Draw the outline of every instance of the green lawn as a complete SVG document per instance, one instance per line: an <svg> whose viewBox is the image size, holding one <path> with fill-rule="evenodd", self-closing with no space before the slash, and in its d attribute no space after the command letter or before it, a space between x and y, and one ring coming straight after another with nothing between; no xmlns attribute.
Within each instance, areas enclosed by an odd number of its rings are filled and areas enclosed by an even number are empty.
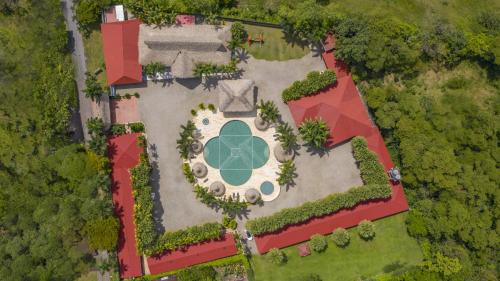
<svg viewBox="0 0 500 281"><path fill-rule="evenodd" d="M254 43L249 48L248 43L244 44L245 49L247 49L252 56L258 59L271 60L278 60L280 61L301 58L311 51L310 50L307 45L291 40L287 40L282 30L277 28L272 28L249 25L245 25L249 35L253 38L257 38L259 34L263 34L264 40L264 44Z"/></svg>
<svg viewBox="0 0 500 281"><path fill-rule="evenodd" d="M419 263L423 259L418 243L406 233L405 219L408 214L404 213L387 218L375 222L376 226L376 237L371 241L365 242L357 236L356 228L350 229L351 242L345 249L337 248L329 238L328 248L323 254L313 253L307 257L299 257L296 245L284 249L289 261L285 265L279 266L273 265L267 261L265 256L253 256L252 263L256 281L279 281L291 280L309 273L316 273L320 275L323 281L345 281L356 280L361 277L371 277L382 273L386 273Z"/></svg>
<svg viewBox="0 0 500 281"><path fill-rule="evenodd" d="M102 45L102 39L100 30L94 30L88 38L83 38L84 44L84 49L86 60L87 71L93 73L96 69L100 68L103 70L98 76L98 80L103 86L106 85L106 74L104 64L104 59Z"/></svg>

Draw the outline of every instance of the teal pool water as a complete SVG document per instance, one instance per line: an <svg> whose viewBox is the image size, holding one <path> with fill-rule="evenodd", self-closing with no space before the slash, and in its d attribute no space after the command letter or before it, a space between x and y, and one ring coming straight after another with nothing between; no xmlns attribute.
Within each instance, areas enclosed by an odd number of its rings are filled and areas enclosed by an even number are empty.
<svg viewBox="0 0 500 281"><path fill-rule="evenodd" d="M260 189L260 191L265 195L269 195L273 193L274 189L274 185L270 182L269 181L265 181L261 184Z"/></svg>
<svg viewBox="0 0 500 281"><path fill-rule="evenodd" d="M262 139L256 136L252 136L251 131L247 124L238 120L232 120L223 125L218 136L211 139L204 145L204 158L208 165L219 170L223 179L228 183L236 186L244 184L251 176L253 169L260 168L268 161L270 152L268 144Z"/></svg>

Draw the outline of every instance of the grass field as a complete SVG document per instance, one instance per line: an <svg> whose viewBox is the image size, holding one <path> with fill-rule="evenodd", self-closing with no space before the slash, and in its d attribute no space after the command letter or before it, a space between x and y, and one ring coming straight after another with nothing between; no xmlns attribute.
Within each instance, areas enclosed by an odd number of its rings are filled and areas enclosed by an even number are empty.
<svg viewBox="0 0 500 281"><path fill-rule="evenodd" d="M483 0L479 1L475 0L344 0L342 1L331 1L327 8L329 11L350 13L354 12L373 16L398 18L403 21L423 26L431 24L438 20L451 23L467 31L477 31L479 28L476 18L484 11L492 11L500 9L500 1L494 0Z"/></svg>
<svg viewBox="0 0 500 281"><path fill-rule="evenodd" d="M418 243L406 233L405 219L408 214L404 213L387 218L375 222L376 226L376 236L373 241L365 241L359 238L356 228L349 230L351 237L351 242L346 248L342 249L334 245L330 238L327 250L322 254L314 253L307 257L299 257L296 245L284 249L289 261L285 265L279 266L269 263L265 256L253 256L252 263L256 281L281 281L290 280L311 273L316 273L320 275L323 281L346 281L357 280L362 277L371 277L379 274L392 272L418 263L423 259Z"/></svg>
<svg viewBox="0 0 500 281"><path fill-rule="evenodd" d="M259 43L255 43L250 46L246 42L244 46L252 56L258 59L269 60L278 60L280 61L300 58L306 55L310 50L307 45L304 45L303 43L287 40L282 30L277 28L272 28L249 25L245 25L249 35L253 38L258 38L259 34L263 34L264 40L262 47Z"/></svg>
<svg viewBox="0 0 500 281"><path fill-rule="evenodd" d="M104 60L102 46L102 39L100 30L94 30L88 38L83 38L84 44L84 51L85 53L87 70L93 74L96 69L100 68L103 70L98 76L98 80L104 87L106 84L106 74L104 66Z"/></svg>

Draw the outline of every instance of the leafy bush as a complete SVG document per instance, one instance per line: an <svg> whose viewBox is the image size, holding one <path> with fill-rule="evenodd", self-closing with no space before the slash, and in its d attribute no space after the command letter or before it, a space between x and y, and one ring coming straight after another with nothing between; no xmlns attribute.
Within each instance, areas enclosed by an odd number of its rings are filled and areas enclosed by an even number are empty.
<svg viewBox="0 0 500 281"><path fill-rule="evenodd" d="M368 220L364 220L359 223L358 228L359 233L360 237L366 240L369 240L374 238L375 236L375 227L374 223Z"/></svg>
<svg viewBox="0 0 500 281"><path fill-rule="evenodd" d="M99 25L101 21L101 13L103 9L112 4L112 0L80 0L76 1L75 8L75 18L77 22L79 31L86 37L90 35L93 29L98 29Z"/></svg>
<svg viewBox="0 0 500 281"><path fill-rule="evenodd" d="M107 151L107 147L106 136L104 130L105 126L103 120L97 117L92 117L88 119L86 124L88 132L91 138L89 142L89 149L99 155L105 155Z"/></svg>
<svg viewBox="0 0 500 281"><path fill-rule="evenodd" d="M316 234L312 236L309 242L309 244L312 250L313 250L316 252L322 252L326 249L328 245L327 240L325 236L318 234Z"/></svg>
<svg viewBox="0 0 500 281"><path fill-rule="evenodd" d="M388 177L382 165L379 160L377 155L368 148L366 140L362 137L354 137L351 142L353 149L354 158L355 158L359 166L362 180L366 184L388 184Z"/></svg>
<svg viewBox="0 0 500 281"><path fill-rule="evenodd" d="M237 221L233 218L228 216L224 216L223 219L222 225L226 228L230 229L234 229L233 230L237 228Z"/></svg>
<svg viewBox="0 0 500 281"><path fill-rule="evenodd" d="M290 185L294 183L295 176L296 177L297 177L295 164L293 160L289 160L279 165L279 169L277 181L280 185Z"/></svg>
<svg viewBox="0 0 500 281"><path fill-rule="evenodd" d="M192 116L197 116L197 110L195 109L191 109L191 111L190 111Z"/></svg>
<svg viewBox="0 0 500 281"><path fill-rule="evenodd" d="M128 125L130 129L133 133L144 133L145 131L145 127L143 123L139 122L135 123L129 123Z"/></svg>
<svg viewBox="0 0 500 281"><path fill-rule="evenodd" d="M274 264L280 265L286 263L287 259L287 258L284 252L276 248L272 248L267 254L267 257L270 262Z"/></svg>
<svg viewBox="0 0 500 281"><path fill-rule="evenodd" d="M303 140L308 144L318 149L324 147L330 135L330 130L327 123L321 119L307 119L299 125L299 132Z"/></svg>
<svg viewBox="0 0 500 281"><path fill-rule="evenodd" d="M233 40L239 43L243 43L247 40L248 36L248 34L244 26L239 22L234 22L231 27L230 32L231 30L232 40Z"/></svg>
<svg viewBox="0 0 500 281"><path fill-rule="evenodd" d="M216 271L213 267L209 266L199 266L197 267L193 267L184 269L179 271L176 275L178 281L214 281L218 279L216 279L217 273Z"/></svg>
<svg viewBox="0 0 500 281"><path fill-rule="evenodd" d="M344 247L348 245L350 241L350 235L348 231L346 229L342 228L338 228L332 233L331 237L333 241L336 245L340 247Z"/></svg>
<svg viewBox="0 0 500 281"><path fill-rule="evenodd" d="M144 252L148 255L160 254L167 250L174 250L189 245L209 240L215 239L219 239L223 234L223 226L218 223L206 223L206 224L189 227L185 229L180 230L173 232L166 232L160 235L157 244Z"/></svg>
<svg viewBox="0 0 500 281"><path fill-rule="evenodd" d="M296 81L289 87L282 92L282 100L286 103L292 100L297 100L305 96L310 96L315 94L319 91L332 84L336 82L336 74L330 70L326 70L322 72L317 71L313 71L308 74L305 80Z"/></svg>
<svg viewBox="0 0 500 281"><path fill-rule="evenodd" d="M118 233L120 228L119 221L114 217L109 217L105 218L101 218L89 221L84 225L83 231L87 237L90 248L94 250L104 250L113 251L116 247L118 239Z"/></svg>
<svg viewBox="0 0 500 281"><path fill-rule="evenodd" d="M155 63L151 63L144 66L143 70L146 75L155 77L157 73L160 73L164 71L165 70L165 66L161 63L157 62Z"/></svg>
<svg viewBox="0 0 500 281"><path fill-rule="evenodd" d="M118 135L116 136L122 135L126 133L126 126L123 124L113 124L111 127L111 133L114 135Z"/></svg>
<svg viewBox="0 0 500 281"><path fill-rule="evenodd" d="M291 208L286 208L270 216L257 218L249 221L246 224L247 229L254 234L259 235L279 230L286 226L305 222L312 218L330 214L345 208L351 208L360 203L370 200L388 198L391 196L391 189L387 183L383 185L369 185L353 188L344 193L340 193L332 194L322 199L315 201L305 203L299 207Z"/></svg>
<svg viewBox="0 0 500 281"><path fill-rule="evenodd" d="M206 63L200 62L195 64L195 66L193 70L194 75L198 77L214 75L214 74L223 73L227 74L229 73L233 73L237 71L236 62L236 61L232 60L229 64L225 65L219 65L211 63Z"/></svg>
<svg viewBox="0 0 500 281"><path fill-rule="evenodd" d="M153 210L154 206L151 197L152 189L149 184L151 168L146 154L142 153L140 157L140 161L138 165L130 170L132 181L132 186L134 201L134 213L135 235L138 253L144 253L150 248L154 246L157 238L157 234L153 217Z"/></svg>
<svg viewBox="0 0 500 281"><path fill-rule="evenodd" d="M204 103L200 103L198 106L199 109L201 110L205 110L206 108L205 104Z"/></svg>
<svg viewBox="0 0 500 281"><path fill-rule="evenodd" d="M210 103L211 104L208 104L207 108L211 111L215 111L215 109L216 109L214 104Z"/></svg>

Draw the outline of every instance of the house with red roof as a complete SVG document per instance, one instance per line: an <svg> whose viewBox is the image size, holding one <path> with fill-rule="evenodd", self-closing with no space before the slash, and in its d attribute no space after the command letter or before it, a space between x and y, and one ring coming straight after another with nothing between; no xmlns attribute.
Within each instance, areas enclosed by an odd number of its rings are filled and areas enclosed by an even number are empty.
<svg viewBox="0 0 500 281"><path fill-rule="evenodd" d="M101 24L104 58L106 66L107 80L109 86L142 83L142 67L139 63L138 56L138 46L139 28L141 21L137 19L123 21L109 22Z"/></svg>

